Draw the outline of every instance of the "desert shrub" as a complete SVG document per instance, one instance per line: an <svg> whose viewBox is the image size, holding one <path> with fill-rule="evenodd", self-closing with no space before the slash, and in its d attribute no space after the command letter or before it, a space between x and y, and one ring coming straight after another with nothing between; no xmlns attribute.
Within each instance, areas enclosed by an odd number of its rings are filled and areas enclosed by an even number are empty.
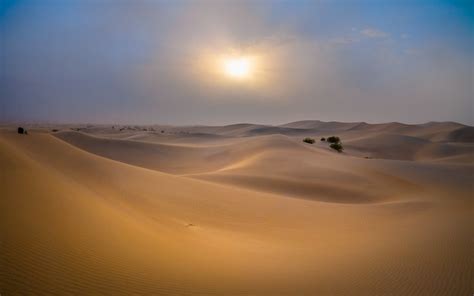
<svg viewBox="0 0 474 296"><path fill-rule="evenodd" d="M307 137L303 139L303 142L311 144L314 144L315 142L315 140L311 138Z"/></svg>
<svg viewBox="0 0 474 296"><path fill-rule="evenodd" d="M319 140L322 141L326 141L326 138L323 137Z"/></svg>
<svg viewBox="0 0 474 296"><path fill-rule="evenodd" d="M52 132L58 132L58 129L52 129Z"/></svg>
<svg viewBox="0 0 474 296"><path fill-rule="evenodd" d="M327 142L332 143L338 143L340 142L340 138L336 136L332 136L327 138Z"/></svg>
<svg viewBox="0 0 474 296"><path fill-rule="evenodd" d="M330 149L331 148L339 152L339 153L342 152L343 148L341 143L337 142L339 143L333 143L330 145Z"/></svg>
<svg viewBox="0 0 474 296"><path fill-rule="evenodd" d="M25 133L25 129L22 127L18 127L17 132L18 130L18 134L24 134Z"/></svg>

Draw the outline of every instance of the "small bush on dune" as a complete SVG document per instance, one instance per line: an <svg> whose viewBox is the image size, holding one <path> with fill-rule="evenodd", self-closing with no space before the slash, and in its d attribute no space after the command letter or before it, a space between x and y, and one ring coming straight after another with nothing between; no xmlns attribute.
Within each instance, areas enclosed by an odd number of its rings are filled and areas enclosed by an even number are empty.
<svg viewBox="0 0 474 296"><path fill-rule="evenodd" d="M342 152L343 148L341 144L342 143L337 142L339 143L333 143L330 145L330 149L331 148L339 152L339 153Z"/></svg>
<svg viewBox="0 0 474 296"><path fill-rule="evenodd" d="M26 131L23 127L18 127L17 131L19 135L20 134L25 134L25 130Z"/></svg>
<svg viewBox="0 0 474 296"><path fill-rule="evenodd" d="M303 142L311 144L314 144L315 142L315 140L311 138L307 137L308 138L304 138L303 141Z"/></svg>
<svg viewBox="0 0 474 296"><path fill-rule="evenodd" d="M340 153L342 152L344 148L343 149L342 143L340 138L336 136L331 136L326 138L324 137L321 138L320 141L329 143L329 147L335 150Z"/></svg>

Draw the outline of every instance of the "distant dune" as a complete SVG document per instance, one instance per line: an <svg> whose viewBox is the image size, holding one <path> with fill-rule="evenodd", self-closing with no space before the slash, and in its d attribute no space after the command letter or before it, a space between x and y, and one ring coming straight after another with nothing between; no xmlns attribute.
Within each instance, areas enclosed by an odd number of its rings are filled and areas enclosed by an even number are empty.
<svg viewBox="0 0 474 296"><path fill-rule="evenodd" d="M415 125L396 123L382 124L327 122L309 120L274 126L247 124L220 126L201 126L45 125L27 126L29 135L18 135L12 125L0 128L1 201L0 208L0 294L5 295L362 295L472 295L474 270L472 262L472 204L474 161L474 128L452 122ZM318 138L339 135L345 148L343 153L336 153ZM303 137L314 137L317 143L311 145L302 142Z"/></svg>

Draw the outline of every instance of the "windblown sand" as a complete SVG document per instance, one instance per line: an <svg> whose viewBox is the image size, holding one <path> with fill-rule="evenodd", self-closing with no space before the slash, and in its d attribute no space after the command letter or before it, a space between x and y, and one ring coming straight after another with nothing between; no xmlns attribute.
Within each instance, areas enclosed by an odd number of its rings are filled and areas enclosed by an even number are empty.
<svg viewBox="0 0 474 296"><path fill-rule="evenodd" d="M16 134L15 127L5 125L0 131L0 295L11 295L473 295L473 208L474 128L454 123L429 123L422 125L349 123L304 121L278 126L243 124L217 127L203 126L182 127L160 126L27 126L29 135ZM342 138L344 153L336 153L318 138L336 135ZM316 137L315 145L303 144L302 137Z"/></svg>

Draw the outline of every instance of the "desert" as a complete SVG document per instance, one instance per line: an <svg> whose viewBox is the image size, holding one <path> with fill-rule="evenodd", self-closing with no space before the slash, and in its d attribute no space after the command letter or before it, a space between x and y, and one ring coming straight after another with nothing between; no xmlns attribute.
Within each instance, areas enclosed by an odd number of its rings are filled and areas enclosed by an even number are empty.
<svg viewBox="0 0 474 296"><path fill-rule="evenodd" d="M93 296L140 295L193 296L474 296L474 75L474 1L459 0L332 0L0 0L0 296Z"/></svg>
<svg viewBox="0 0 474 296"><path fill-rule="evenodd" d="M396 123L378 124L305 121L275 126L244 124L221 126L28 125L28 135L17 134L16 127L3 126L0 133L2 178L1 195L1 274L0 289L4 295L24 294L141 295L468 295L472 290L472 217L473 127L449 122L408 125ZM339 135L344 147L342 154L330 148L320 138ZM314 144L303 143L304 136L317 138Z"/></svg>

